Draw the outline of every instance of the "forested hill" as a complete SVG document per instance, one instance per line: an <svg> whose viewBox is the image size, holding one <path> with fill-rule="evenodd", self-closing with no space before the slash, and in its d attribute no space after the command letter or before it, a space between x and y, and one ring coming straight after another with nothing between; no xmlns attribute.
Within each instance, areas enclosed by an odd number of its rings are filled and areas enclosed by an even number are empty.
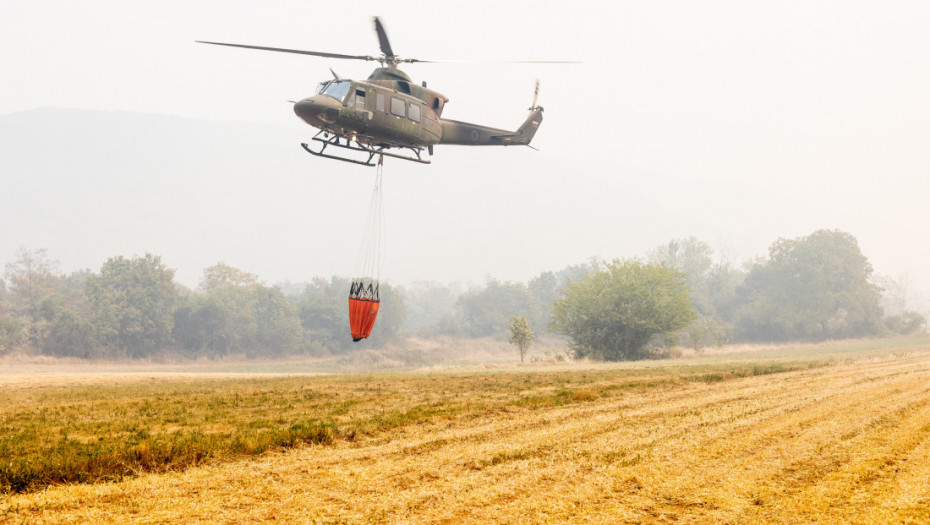
<svg viewBox="0 0 930 525"><path fill-rule="evenodd" d="M311 189L322 198L312 202L318 216L325 216L338 205L330 195L346 191L337 177L318 176L323 166L310 163L298 143L309 138L307 131L254 123L224 123L145 114L50 108L44 108L0 116L0 223L5 225L0 243L0 260L13 260L17 246L54 247L56 257L79 267L97 267L102 259L116 253L134 254L149 251L163 253L179 264L181 252L193 256L192 268L203 268L215 263L217 254L234 261L243 250L262 250L261 240L268 228L307 227L307 220L278 202L282 196ZM205 253L201 262L194 252Z"/></svg>

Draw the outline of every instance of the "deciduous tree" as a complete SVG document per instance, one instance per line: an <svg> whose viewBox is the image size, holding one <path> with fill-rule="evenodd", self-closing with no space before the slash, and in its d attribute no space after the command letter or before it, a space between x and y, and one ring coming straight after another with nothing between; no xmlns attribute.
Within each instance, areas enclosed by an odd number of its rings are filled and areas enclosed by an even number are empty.
<svg viewBox="0 0 930 525"><path fill-rule="evenodd" d="M306 286L300 295L292 299L297 305L305 339L305 346L310 349L319 351L324 349L333 352L347 349L351 343L347 299L347 292L351 284L348 279L334 277L329 280L318 278Z"/></svg>
<svg viewBox="0 0 930 525"><path fill-rule="evenodd" d="M507 323L507 327L511 334L510 343L517 347L521 358L521 362L524 362L525 357L535 337L529 326L525 316L510 316Z"/></svg>
<svg viewBox="0 0 930 525"><path fill-rule="evenodd" d="M458 299L456 306L461 313L466 333L474 337L482 337L494 335L502 335L506 333L506 324L509 317L514 311L524 316L528 311L528 295L526 286L522 283L502 282L489 278L484 289L463 294Z"/></svg>
<svg viewBox="0 0 930 525"><path fill-rule="evenodd" d="M283 355L297 352L301 344L302 332L297 307L288 300L280 289L264 286L257 276L221 262L205 270L197 293L185 298L175 315L174 340L191 354L218 357L233 354L244 354L250 357Z"/></svg>
<svg viewBox="0 0 930 525"><path fill-rule="evenodd" d="M17 258L15 262L6 264L4 274L8 282L10 294L13 305L20 314L36 320L38 316L38 307L42 300L52 294L55 290L58 279L58 261L48 258L48 249L29 249L25 247L20 247L17 253Z"/></svg>
<svg viewBox="0 0 930 525"><path fill-rule="evenodd" d="M576 357L613 361L641 359L656 356L645 346L654 336L683 328L696 317L689 298L689 290L683 274L666 266L646 264L636 260L615 260L596 272L568 285L562 298L555 303L551 328L569 336Z"/></svg>
<svg viewBox="0 0 930 525"><path fill-rule="evenodd" d="M126 354L132 357L146 357L167 346L171 340L173 317L178 295L177 289L173 281L174 270L167 268L159 257L148 253L144 256L129 259L119 256L110 258L102 267L99 274L87 276L85 289L94 328L101 342L112 351Z"/></svg>
<svg viewBox="0 0 930 525"><path fill-rule="evenodd" d="M873 267L861 252L855 238L850 234L835 230L819 230L807 236L794 239L779 239L770 247L768 260L755 264L748 274L739 292L742 302L736 314L736 321L742 336L749 339L776 341L797 339L818 340L864 336L877 333L881 328L882 310L879 304L880 288L869 282Z"/></svg>

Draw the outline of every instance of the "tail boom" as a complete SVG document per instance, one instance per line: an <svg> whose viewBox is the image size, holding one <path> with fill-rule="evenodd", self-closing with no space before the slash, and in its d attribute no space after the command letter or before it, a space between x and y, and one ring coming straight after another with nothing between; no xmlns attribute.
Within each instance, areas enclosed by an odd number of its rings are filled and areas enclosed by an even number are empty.
<svg viewBox="0 0 930 525"><path fill-rule="evenodd" d="M543 108L538 106L531 109L531 113L522 125L515 131L509 131L485 126L447 119L440 119L442 127L442 135L439 144L476 145L529 145L542 121Z"/></svg>

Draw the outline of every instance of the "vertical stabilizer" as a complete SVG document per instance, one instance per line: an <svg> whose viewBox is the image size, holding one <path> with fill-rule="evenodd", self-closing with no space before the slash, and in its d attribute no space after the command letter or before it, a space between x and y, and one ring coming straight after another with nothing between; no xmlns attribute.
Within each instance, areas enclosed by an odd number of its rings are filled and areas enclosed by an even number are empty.
<svg viewBox="0 0 930 525"><path fill-rule="evenodd" d="M523 124L518 129L513 139L513 143L529 145L543 119L542 115L543 111L542 107L536 106L531 109L531 113Z"/></svg>

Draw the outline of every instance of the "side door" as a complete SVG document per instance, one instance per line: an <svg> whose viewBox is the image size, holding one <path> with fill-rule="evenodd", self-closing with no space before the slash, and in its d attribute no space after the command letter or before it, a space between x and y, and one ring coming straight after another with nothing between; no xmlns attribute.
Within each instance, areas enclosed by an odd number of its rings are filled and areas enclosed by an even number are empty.
<svg viewBox="0 0 930 525"><path fill-rule="evenodd" d="M354 85L347 99L345 105L348 110L347 115L358 122L358 129L363 132L369 128L374 118L374 112L369 108L370 104L368 101L370 97L371 90L362 85Z"/></svg>

